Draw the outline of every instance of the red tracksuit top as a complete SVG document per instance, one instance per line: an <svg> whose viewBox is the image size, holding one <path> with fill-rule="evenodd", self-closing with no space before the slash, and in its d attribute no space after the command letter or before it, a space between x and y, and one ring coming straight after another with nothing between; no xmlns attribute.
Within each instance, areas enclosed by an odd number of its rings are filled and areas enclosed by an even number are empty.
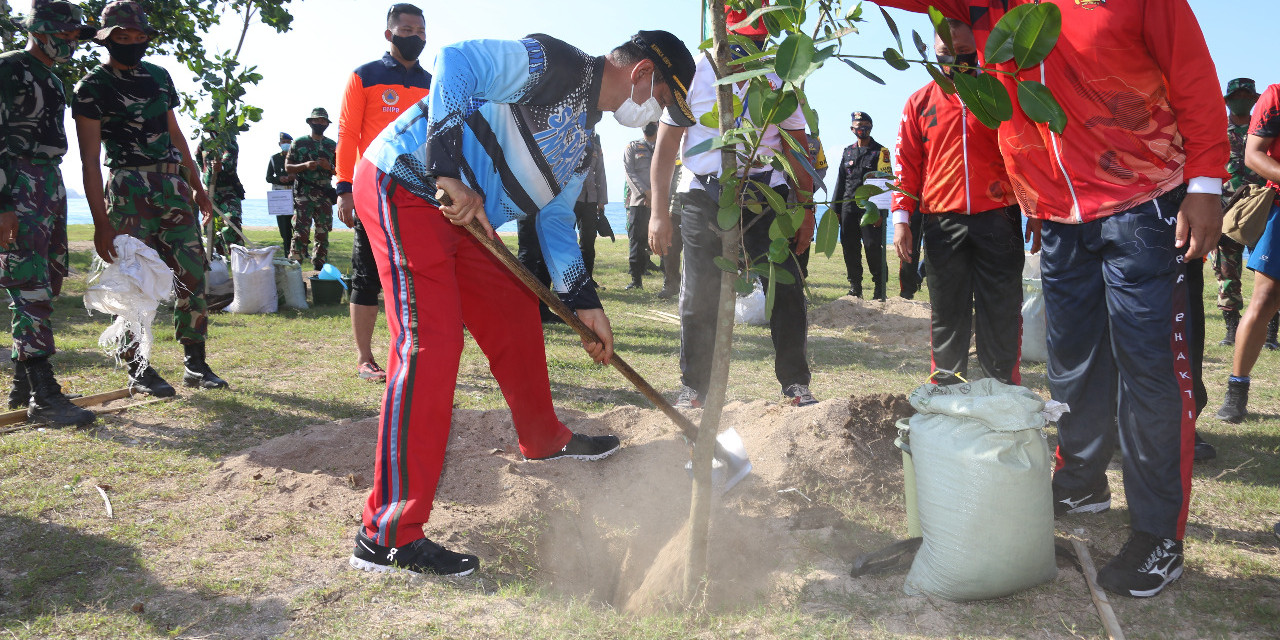
<svg viewBox="0 0 1280 640"><path fill-rule="evenodd" d="M904 110L895 157L898 186L907 192L920 197L919 201L896 191L893 196L893 211L919 211L926 214L951 213L973 214L1009 206L1016 202L1000 149L996 131L988 128L972 115L956 95L947 95L936 83L931 83L910 96Z"/></svg>
<svg viewBox="0 0 1280 640"><path fill-rule="evenodd" d="M362 65L353 71L345 88L338 123L338 135L335 170L338 180L338 193L350 192L355 167L366 149L378 136L386 126L395 120L407 109L430 94L431 75L416 62L409 68L405 68L388 53L378 60Z"/></svg>
<svg viewBox="0 0 1280 640"><path fill-rule="evenodd" d="M999 75L1014 101L1014 118L1000 127L1000 145L1019 203L1027 216L1078 224L1124 211L1153 199L1198 176L1225 179L1229 150L1225 105L1218 86L1217 72L1198 23L1186 0L1044 0L1057 5L1062 11L1062 34L1055 49L1041 65L1020 72L1018 78L1043 82L1053 93L1067 114L1068 123L1062 136L1028 119L1017 106L1016 86L1010 77ZM983 51L992 27L1010 8L1033 0L877 0L881 5L923 12L932 4L945 15L973 25L979 51ZM1012 72L1016 63L1009 61L994 68Z"/></svg>

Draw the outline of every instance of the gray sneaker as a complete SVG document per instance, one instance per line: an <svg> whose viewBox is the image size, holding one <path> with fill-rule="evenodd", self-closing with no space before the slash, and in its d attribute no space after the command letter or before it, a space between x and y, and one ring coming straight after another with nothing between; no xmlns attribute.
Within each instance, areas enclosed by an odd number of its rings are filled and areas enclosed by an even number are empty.
<svg viewBox="0 0 1280 640"><path fill-rule="evenodd" d="M681 385L678 391L677 399L674 405L676 408L693 409L701 408L703 405L703 399L696 390L685 385Z"/></svg>
<svg viewBox="0 0 1280 640"><path fill-rule="evenodd" d="M783 394L788 398L789 402L792 406L809 406L817 403L818 401L811 393L807 385L799 384L793 384L785 388Z"/></svg>

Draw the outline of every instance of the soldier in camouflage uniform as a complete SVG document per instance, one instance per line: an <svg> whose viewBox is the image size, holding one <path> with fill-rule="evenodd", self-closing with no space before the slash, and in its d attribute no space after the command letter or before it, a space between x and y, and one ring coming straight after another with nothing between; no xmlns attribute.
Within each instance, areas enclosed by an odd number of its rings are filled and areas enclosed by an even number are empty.
<svg viewBox="0 0 1280 640"><path fill-rule="evenodd" d="M241 237L242 221L242 203L245 193L237 173L239 148L235 137L227 137L220 140L210 131L200 142L196 151L196 158L202 172L201 177L203 184L213 186L212 202L223 217L224 227L216 241L216 250L226 256L231 243L244 244Z"/></svg>
<svg viewBox="0 0 1280 640"><path fill-rule="evenodd" d="M75 87L72 107L82 157L86 195L95 225L95 244L98 255L108 263L115 258L114 239L119 234L132 235L156 250L175 275L177 295L174 313L175 334L185 353L184 384L199 388L224 388L228 384L211 371L205 359L206 322L205 275L207 264L193 202L202 210L207 222L213 207L197 176L195 165L172 110L180 101L167 71L142 60L151 37L157 33L148 26L142 7L132 1L119 0L105 6L95 41L109 49L110 61L91 70ZM175 390L146 362L130 351L120 354L129 364L129 386L158 397L172 396ZM100 164L100 143L106 150L106 164L110 171L105 194Z"/></svg>
<svg viewBox="0 0 1280 640"><path fill-rule="evenodd" d="M59 166L68 146L63 124L65 105L64 85L52 71L52 64L69 61L79 41L92 36L93 29L84 25L82 10L68 2L35 0L32 12L19 23L29 32L26 50L0 53L0 284L8 293L13 314L11 356L16 371L9 399L9 409L26 407L30 418L56 425L84 425L94 422L94 413L71 404L55 380L48 358L56 352L51 320L53 299L58 295L67 272L66 194Z"/></svg>
<svg viewBox="0 0 1280 640"><path fill-rule="evenodd" d="M1267 182L1244 164L1244 147L1248 132L1251 111L1258 98L1255 82L1248 78L1237 78L1228 83L1225 99L1230 109L1228 131L1228 137L1231 149L1227 170L1231 177L1224 187L1224 201L1241 188L1248 185L1263 185ZM1218 307L1222 311L1227 334L1219 344L1226 346L1234 345L1236 332L1244 305L1241 290L1244 246L1224 234L1220 239L1214 258L1214 269L1219 284ZM1277 341L1278 315L1269 322L1265 346L1272 350L1280 349L1280 345Z"/></svg>
<svg viewBox="0 0 1280 640"><path fill-rule="evenodd" d="M315 108L306 122L312 129L311 135L298 138L293 142L286 160L286 171L296 177L293 193L295 215L293 243L289 258L300 261L307 257L311 226L314 221L316 250L312 262L315 269L319 270L326 264L328 255L328 235L332 228L333 208L336 191L332 185L336 155L336 142L322 135L331 122L324 108Z"/></svg>

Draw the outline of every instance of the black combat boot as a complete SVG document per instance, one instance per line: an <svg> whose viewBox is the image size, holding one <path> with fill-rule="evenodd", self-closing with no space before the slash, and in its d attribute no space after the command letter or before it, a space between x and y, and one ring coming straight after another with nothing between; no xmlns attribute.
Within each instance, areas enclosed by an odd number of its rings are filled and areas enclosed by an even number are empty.
<svg viewBox="0 0 1280 640"><path fill-rule="evenodd" d="M185 386L205 389L228 388L228 383L216 375L207 364L205 357L205 342L191 344L183 344L185 368L183 379Z"/></svg>
<svg viewBox="0 0 1280 640"><path fill-rule="evenodd" d="M14 410L27 407L30 401L31 393L31 387L26 373L24 361L14 360L13 362L15 369L13 384L9 394L9 409Z"/></svg>
<svg viewBox="0 0 1280 640"><path fill-rule="evenodd" d="M128 380L129 388L138 392L160 398L171 397L176 394L176 390L155 371L144 359L131 362L128 366Z"/></svg>
<svg viewBox="0 0 1280 640"><path fill-rule="evenodd" d="M1247 413L1246 408L1250 383L1246 381L1229 380L1223 405L1218 411L1215 417L1229 423L1238 423L1242 422Z"/></svg>
<svg viewBox="0 0 1280 640"><path fill-rule="evenodd" d="M1277 332L1280 327L1280 314L1278 314L1269 321L1267 328L1267 336L1264 345L1268 350L1280 350L1280 342L1277 338Z"/></svg>
<svg viewBox="0 0 1280 640"><path fill-rule="evenodd" d="M26 376L32 391L27 413L29 419L57 426L86 426L93 423L97 417L93 412L75 405L62 393L60 385L56 381L47 357L29 358L24 361Z"/></svg>
<svg viewBox="0 0 1280 640"><path fill-rule="evenodd" d="M1222 346L1233 346L1235 342L1237 330L1241 317L1239 312L1234 310L1223 310L1223 317L1226 329L1224 338L1218 344Z"/></svg>

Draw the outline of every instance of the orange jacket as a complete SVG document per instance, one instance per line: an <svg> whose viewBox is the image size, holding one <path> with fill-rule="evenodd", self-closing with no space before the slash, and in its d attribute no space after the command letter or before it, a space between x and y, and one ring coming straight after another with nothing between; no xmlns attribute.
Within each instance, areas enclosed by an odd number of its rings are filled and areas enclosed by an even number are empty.
<svg viewBox="0 0 1280 640"><path fill-rule="evenodd" d="M1041 81L1052 91L1066 113L1068 123L1062 136L1028 119L1017 106L1017 90L1012 78L999 75L1014 101L1014 118L999 128L1001 149L1022 210L1032 217L1076 224L1115 214L1151 200L1195 178L1225 179L1229 150L1225 104L1219 88L1216 70L1200 27L1187 0L1043 0L1057 5L1062 11L1062 32L1056 48L1040 66L1018 72L1019 79ZM983 51L993 26L1011 8L1033 0L877 0L877 4L922 12L933 4L945 15L973 25L979 51ZM994 66L997 70L1013 72L1014 61Z"/></svg>
<svg viewBox="0 0 1280 640"><path fill-rule="evenodd" d="M368 63L354 70L346 86L338 122L338 133L336 167L338 193L349 193L356 165L367 148L388 124L394 121L405 109L426 97L430 91L431 75L416 63L408 70L387 53L379 60Z"/></svg>
<svg viewBox="0 0 1280 640"><path fill-rule="evenodd" d="M916 209L925 214L946 213L973 214L1009 206L1016 201L1001 155L996 131L988 128L972 115L957 96L945 94L937 84L931 83L910 96L904 111L895 155L898 187L920 198L919 202L901 193L894 192L892 210L910 212Z"/></svg>

